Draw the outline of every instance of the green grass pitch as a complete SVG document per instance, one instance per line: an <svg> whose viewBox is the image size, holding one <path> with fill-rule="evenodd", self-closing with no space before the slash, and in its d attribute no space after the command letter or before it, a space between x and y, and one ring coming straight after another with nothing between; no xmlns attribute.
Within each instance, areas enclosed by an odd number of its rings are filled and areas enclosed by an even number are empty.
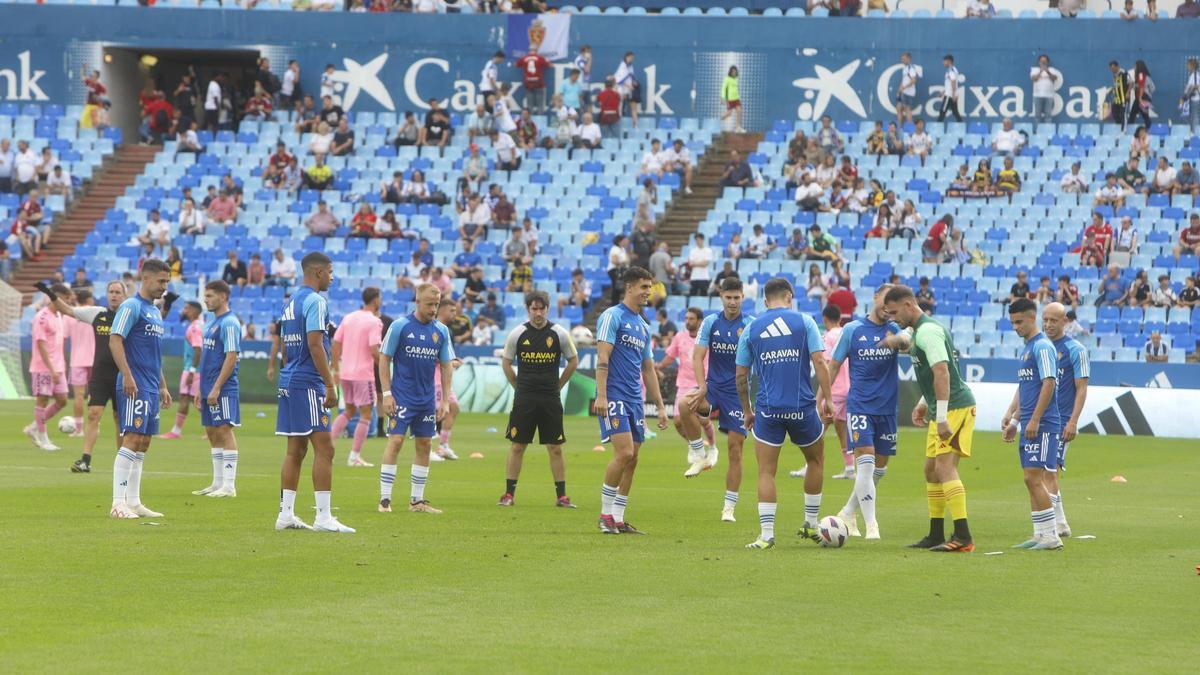
<svg viewBox="0 0 1200 675"><path fill-rule="evenodd" d="M802 515L801 481L782 477L777 549L761 553L742 548L758 534L753 477L743 482L737 524L719 523L725 464L691 481L682 478L685 448L672 431L646 444L626 517L651 536L603 536L595 529L604 454L592 451L597 435L594 419L568 420L568 488L579 510L553 509L553 488L543 451L530 449L514 509L499 509L506 449L500 416L466 415L458 423L453 444L463 460L433 466L426 495L445 515L377 514L378 470L346 468L344 440L335 466L334 505L356 536L274 531L282 442L271 435L273 412L260 419L250 406L241 435L239 498L219 501L189 494L210 480L210 459L194 414L182 441L156 441L147 459L142 499L167 515L158 524L108 519L113 449L102 442L90 476L68 473L82 443L52 432L63 452L35 451L19 431L31 413L29 403L0 404L0 493L6 533L0 554L0 672L178 672L203 670L316 672L449 671L780 671L787 670L927 672L943 667L984 672L1061 671L1185 672L1194 669L1200 554L1195 497L1200 461L1194 441L1086 437L1073 446L1063 496L1075 535L1060 553L1011 551L1032 529L1016 451L993 434L977 433L974 458L962 465L977 552L945 557L902 547L922 535L927 524L919 433L907 431L879 495L883 541L851 540L842 550L825 550L794 537ZM835 513L850 492L848 482L826 479L822 515ZM311 521L312 493L306 469L296 510ZM403 502L410 451L401 456L397 495ZM377 463L383 441L371 439L364 456ZM783 467L798 467L801 454L789 447ZM827 476L841 463L831 451Z"/></svg>

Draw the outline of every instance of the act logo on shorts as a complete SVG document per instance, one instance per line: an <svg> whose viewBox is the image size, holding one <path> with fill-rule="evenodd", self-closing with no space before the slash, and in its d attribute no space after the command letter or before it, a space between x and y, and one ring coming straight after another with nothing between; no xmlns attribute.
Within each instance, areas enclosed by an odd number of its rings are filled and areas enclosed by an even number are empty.
<svg viewBox="0 0 1200 675"><path fill-rule="evenodd" d="M134 420L134 426L137 427L141 427L143 424L144 419L140 416L136 416Z"/></svg>
<svg viewBox="0 0 1200 675"><path fill-rule="evenodd" d="M321 417L321 422L323 426L329 424L330 419L328 415L329 414L323 414Z"/></svg>
<svg viewBox="0 0 1200 675"><path fill-rule="evenodd" d="M510 436L514 436L518 435L518 431L517 427L513 426L510 430Z"/></svg>

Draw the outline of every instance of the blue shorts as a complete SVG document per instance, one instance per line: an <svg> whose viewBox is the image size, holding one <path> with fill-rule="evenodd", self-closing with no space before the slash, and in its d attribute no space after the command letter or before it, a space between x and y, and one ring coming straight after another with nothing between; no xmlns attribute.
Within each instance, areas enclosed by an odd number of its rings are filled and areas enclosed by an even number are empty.
<svg viewBox="0 0 1200 675"><path fill-rule="evenodd" d="M158 391L139 387L137 398L130 399L126 397L120 384L118 384L117 399L117 407L120 423L120 433L125 434L130 433L148 436L158 435L159 431L160 396Z"/></svg>
<svg viewBox="0 0 1200 675"><path fill-rule="evenodd" d="M799 411L769 414L761 412L755 416L753 431L755 439L771 446L781 447L788 438L799 447L804 448L811 446L823 437L824 426L817 414L816 408L813 406Z"/></svg>
<svg viewBox="0 0 1200 675"><path fill-rule="evenodd" d="M436 408L431 407L425 408L413 408L398 406L396 414L389 418L387 428L387 435L403 437L410 433L415 438L433 438L436 434Z"/></svg>
<svg viewBox="0 0 1200 675"><path fill-rule="evenodd" d="M614 434L630 433L634 443L641 444L645 439L645 423L644 406L643 402L608 401L608 414L599 417L601 443L607 443Z"/></svg>
<svg viewBox="0 0 1200 675"><path fill-rule="evenodd" d="M720 392L713 389L707 389L706 399L712 409L718 411L718 428L721 432L730 433L737 433L743 436L747 435L744 425L744 415L741 409L741 404L736 393Z"/></svg>
<svg viewBox="0 0 1200 675"><path fill-rule="evenodd" d="M223 389L216 406L209 406L206 399L202 398L200 408L200 419L203 427L241 426L240 417L240 402L238 389Z"/></svg>
<svg viewBox="0 0 1200 675"><path fill-rule="evenodd" d="M897 451L897 419L895 415L871 415L853 412L848 412L848 431L850 432L849 447L852 450L860 448L873 448L875 455L888 456L895 456Z"/></svg>
<svg viewBox="0 0 1200 675"><path fill-rule="evenodd" d="M314 433L330 431L330 411L324 407L324 388L289 387L278 389L277 426L275 435L290 436L309 436Z"/></svg>
<svg viewBox="0 0 1200 675"><path fill-rule="evenodd" d="M1057 465L1060 470L1065 470L1065 459L1069 446L1069 442L1061 441L1061 436L1060 439L1059 449L1057 459Z"/></svg>
<svg viewBox="0 0 1200 675"><path fill-rule="evenodd" d="M1050 471L1056 471L1059 464L1059 455L1061 448L1061 436L1058 431L1048 432L1040 432L1035 440L1027 440L1024 435L1024 424L1022 424L1017 441L1019 448L1021 465L1023 469L1032 468L1040 468Z"/></svg>
<svg viewBox="0 0 1200 675"><path fill-rule="evenodd" d="M898 102L903 105L910 109L914 109L916 102L916 95L909 95L901 94L898 98Z"/></svg>

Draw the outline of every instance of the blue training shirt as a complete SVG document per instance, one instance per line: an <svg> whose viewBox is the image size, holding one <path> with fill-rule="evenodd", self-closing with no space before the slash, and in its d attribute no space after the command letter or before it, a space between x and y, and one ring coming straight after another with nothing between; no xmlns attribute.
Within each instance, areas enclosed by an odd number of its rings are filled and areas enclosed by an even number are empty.
<svg viewBox="0 0 1200 675"><path fill-rule="evenodd" d="M165 332L160 309L138 294L123 302L116 311L111 328L111 334L123 336L126 360L140 392L139 397L146 398L149 393L158 394L162 367L161 354L161 342ZM118 390L123 386L123 379L118 376Z"/></svg>
<svg viewBox="0 0 1200 675"><path fill-rule="evenodd" d="M439 363L448 363L455 358L450 334L446 326L435 319L427 324L421 322L411 314L393 322L389 327L379 351L392 359L391 392L398 407L414 409L433 409L436 404L435 386L436 368Z"/></svg>
<svg viewBox="0 0 1200 675"><path fill-rule="evenodd" d="M278 387L284 389L292 387L317 389L323 386L323 381L314 364L307 342L307 334L320 331L327 360L329 356L330 340L326 328L328 311L326 299L308 286L303 286L292 295L285 307L280 323L280 336L285 354L286 362L280 372Z"/></svg>
<svg viewBox="0 0 1200 675"><path fill-rule="evenodd" d="M707 385L710 389L736 396L736 366L737 346L744 329L753 321L753 317L743 313L731 321L725 317L725 312L721 311L707 316L700 327L696 341L697 345L708 350L708 364Z"/></svg>
<svg viewBox="0 0 1200 675"><path fill-rule="evenodd" d="M240 353L242 326L236 316L231 311L219 316L211 317L206 321L203 332L203 342L200 363L201 393L207 397L220 374L227 352ZM238 374L240 366L236 361L232 373L222 388L222 392L235 392L239 390Z"/></svg>
<svg viewBox="0 0 1200 675"><path fill-rule="evenodd" d="M1021 364L1018 371L1018 384L1020 411L1020 419L1023 425L1029 422L1036 407L1043 381L1050 378L1058 379L1057 354L1053 343L1040 332L1026 342L1021 358ZM1040 421L1040 431L1047 433L1058 432L1061 428L1058 404L1055 397L1050 402Z"/></svg>
<svg viewBox="0 0 1200 675"><path fill-rule="evenodd" d="M775 414L797 412L814 406L815 398L811 382L812 372L811 355L816 352L824 352L824 346L819 329L811 316L790 309L777 308L769 310L751 322L743 332L737 347L736 365L750 368L758 383L755 407L760 413Z"/></svg>
<svg viewBox="0 0 1200 675"><path fill-rule="evenodd" d="M653 358L649 327L641 315L629 309L623 302L604 311L598 321L596 340L614 345L609 360L606 397L610 401L623 401L629 403L640 403L644 401L642 385L642 366L644 361Z"/></svg>
<svg viewBox="0 0 1200 675"><path fill-rule="evenodd" d="M1075 379L1090 379L1090 359L1087 349L1078 341L1071 337L1065 335L1053 343L1057 350L1058 383L1056 392L1060 421L1064 426L1070 419L1073 412L1077 393Z"/></svg>
<svg viewBox="0 0 1200 675"><path fill-rule="evenodd" d="M849 368L849 389L847 399L847 411L869 415L896 415L898 410L898 395L899 383L896 350L878 346L890 334L897 334L902 331L894 321L878 324L868 319L853 320L845 326L832 356L833 361L848 362L845 366Z"/></svg>

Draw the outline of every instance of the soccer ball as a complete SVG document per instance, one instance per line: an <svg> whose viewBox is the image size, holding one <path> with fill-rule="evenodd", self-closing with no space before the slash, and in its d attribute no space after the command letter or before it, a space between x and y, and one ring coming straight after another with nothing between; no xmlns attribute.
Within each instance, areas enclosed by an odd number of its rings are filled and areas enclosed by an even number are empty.
<svg viewBox="0 0 1200 675"><path fill-rule="evenodd" d="M74 418L69 416L65 416L58 421L58 429L61 433L69 435L76 433L77 427Z"/></svg>
<svg viewBox="0 0 1200 675"><path fill-rule="evenodd" d="M829 548L841 548L848 537L848 528L842 519L836 516L828 516L820 520L817 530L820 545Z"/></svg>

